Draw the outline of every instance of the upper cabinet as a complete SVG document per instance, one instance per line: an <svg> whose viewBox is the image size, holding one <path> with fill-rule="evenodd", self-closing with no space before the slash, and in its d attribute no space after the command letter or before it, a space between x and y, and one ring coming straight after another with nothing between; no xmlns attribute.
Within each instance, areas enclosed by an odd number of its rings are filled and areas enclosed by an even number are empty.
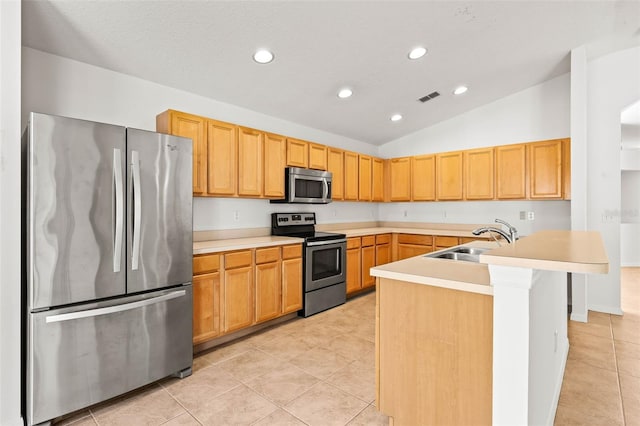
<svg viewBox="0 0 640 426"><path fill-rule="evenodd" d="M489 200L494 199L495 192L494 189L494 148L477 149L464 151L464 163L465 199L470 200Z"/></svg>
<svg viewBox="0 0 640 426"><path fill-rule="evenodd" d="M496 190L498 199L526 199L526 144L516 144L514 145L499 146L495 148L496 168Z"/></svg>
<svg viewBox="0 0 640 426"><path fill-rule="evenodd" d="M374 157L372 160L372 201L380 202L384 200L384 160Z"/></svg>
<svg viewBox="0 0 640 426"><path fill-rule="evenodd" d="M332 173L332 200L344 200L344 151L339 149L329 147L327 154L327 170Z"/></svg>
<svg viewBox="0 0 640 426"><path fill-rule="evenodd" d="M358 162L359 166L358 169L359 173L358 174L358 201L372 201L372 157L365 155L358 155Z"/></svg>
<svg viewBox="0 0 640 426"><path fill-rule="evenodd" d="M436 156L432 154L411 157L411 199L414 201L434 201L436 198Z"/></svg>
<svg viewBox="0 0 640 426"><path fill-rule="evenodd" d="M237 194L237 126L232 124L213 120L207 120L207 139L208 159L207 172L208 176L207 185L207 193L213 195L224 195L231 196Z"/></svg>
<svg viewBox="0 0 640 426"><path fill-rule="evenodd" d="M533 199L555 198L554 199L562 198L563 194L562 163L563 140L559 139L528 144L529 172L529 197Z"/></svg>
<svg viewBox="0 0 640 426"><path fill-rule="evenodd" d="M263 192L263 145L264 133L250 128L238 127L238 195L257 198L261 196Z"/></svg>
<svg viewBox="0 0 640 426"><path fill-rule="evenodd" d="M307 168L308 166L309 146L308 142L290 138L287 138L287 166Z"/></svg>
<svg viewBox="0 0 640 426"><path fill-rule="evenodd" d="M411 157L405 157L401 158L394 158L389 161L389 195L390 201L410 201L411 197Z"/></svg>
<svg viewBox="0 0 640 426"><path fill-rule="evenodd" d="M344 151L344 200L358 200L359 184L359 176L358 167L359 161L358 154L350 151Z"/></svg>
<svg viewBox="0 0 640 426"><path fill-rule="evenodd" d="M285 194L284 179L284 169L286 166L286 139L284 136L267 133L264 134L263 157L263 179L264 197L277 199L284 198Z"/></svg>
<svg viewBox="0 0 640 426"><path fill-rule="evenodd" d="M183 137L191 138L193 142L193 194L203 194L207 192L207 140L206 142L207 118L172 110L168 110L156 116L156 131Z"/></svg>
<svg viewBox="0 0 640 426"><path fill-rule="evenodd" d="M312 169L323 170L327 170L327 146L313 143L309 143L308 153L309 151L308 167Z"/></svg>
<svg viewBox="0 0 640 426"><path fill-rule="evenodd" d="M446 153L436 154L437 190L437 200L463 200L463 152L448 152Z"/></svg>

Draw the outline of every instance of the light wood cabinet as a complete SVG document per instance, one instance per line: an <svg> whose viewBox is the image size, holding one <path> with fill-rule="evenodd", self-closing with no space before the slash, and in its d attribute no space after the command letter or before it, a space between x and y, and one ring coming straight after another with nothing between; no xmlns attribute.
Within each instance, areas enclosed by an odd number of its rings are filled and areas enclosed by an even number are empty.
<svg viewBox="0 0 640 426"><path fill-rule="evenodd" d="M376 236L376 245L375 266L385 264L391 262L391 234L380 234Z"/></svg>
<svg viewBox="0 0 640 426"><path fill-rule="evenodd" d="M255 318L257 323L269 320L280 316L282 299L281 294L282 283L281 280L281 259L279 247L266 248L256 249L255 272Z"/></svg>
<svg viewBox="0 0 640 426"><path fill-rule="evenodd" d="M402 158L394 158L389 161L389 194L390 201L411 201L411 157L404 157Z"/></svg>
<svg viewBox="0 0 640 426"><path fill-rule="evenodd" d="M308 158L309 146L308 142L303 141L291 138L287 138L287 166L307 168L308 166Z"/></svg>
<svg viewBox="0 0 640 426"><path fill-rule="evenodd" d="M434 154L429 155L423 155L411 157L411 199L414 201L432 201L436 200L436 158Z"/></svg>
<svg viewBox="0 0 640 426"><path fill-rule="evenodd" d="M238 127L238 195L242 197L248 197L259 198L263 193L263 140L264 136L262 132L250 128Z"/></svg>
<svg viewBox="0 0 640 426"><path fill-rule="evenodd" d="M372 201L380 202L384 201L384 160L373 157L372 160Z"/></svg>
<svg viewBox="0 0 640 426"><path fill-rule="evenodd" d="M211 195L223 195L232 196L237 194L237 127L231 124L208 119L207 124L207 147L208 151L207 162L207 193Z"/></svg>
<svg viewBox="0 0 640 426"><path fill-rule="evenodd" d="M313 143L309 143L308 151L309 151L308 167L311 169L323 170L327 170L327 146Z"/></svg>
<svg viewBox="0 0 640 426"><path fill-rule="evenodd" d="M285 197L284 174L284 170L286 166L286 138L283 136L267 133L264 134L263 157L263 186L264 190L263 195L267 198L274 198L279 199Z"/></svg>
<svg viewBox="0 0 640 426"><path fill-rule="evenodd" d="M351 200L355 201L358 200L359 184L358 180L359 176L358 164L359 166L358 154L353 152L345 151L344 154L344 200Z"/></svg>
<svg viewBox="0 0 640 426"><path fill-rule="evenodd" d="M193 176L193 194L200 195L207 193L207 141L206 137L207 123L207 118L172 110L168 110L156 116L156 130L159 132L193 139L192 140L193 164L192 170Z"/></svg>
<svg viewBox="0 0 640 426"><path fill-rule="evenodd" d="M464 151L464 176L465 186L464 197L468 200L489 200L493 199L495 194L494 185L494 148L477 149Z"/></svg>
<svg viewBox="0 0 640 426"><path fill-rule="evenodd" d="M557 199L562 198L563 187L562 174L562 153L563 149L562 140L553 140L527 144L528 153L529 179L529 198L536 199L552 198Z"/></svg>
<svg viewBox="0 0 640 426"><path fill-rule="evenodd" d="M220 256L217 254L195 256L193 260L193 343L198 344L218 336L222 333L221 322L221 284L219 268L220 264Z"/></svg>
<svg viewBox="0 0 640 426"><path fill-rule="evenodd" d="M372 157L365 155L359 155L358 158L358 189L358 201L372 201L372 189L371 185L372 181Z"/></svg>
<svg viewBox="0 0 640 426"><path fill-rule="evenodd" d="M224 332L230 332L250 326L254 323L254 288L253 269L251 259L251 250L236 252L225 255L224 285Z"/></svg>
<svg viewBox="0 0 640 426"><path fill-rule="evenodd" d="M371 235L372 236L363 236L361 239L361 288L367 288L375 285L375 277L370 275L370 268L375 267L375 236Z"/></svg>
<svg viewBox="0 0 640 426"><path fill-rule="evenodd" d="M497 199L522 199L526 198L526 144L516 144L514 145L499 146L495 148L496 191Z"/></svg>
<svg viewBox="0 0 640 426"><path fill-rule="evenodd" d="M352 237L347 239L346 261L347 265L346 276L347 295L361 289L361 267L360 244L360 237Z"/></svg>
<svg viewBox="0 0 640 426"><path fill-rule="evenodd" d="M436 251L452 247L461 244L458 237L452 236L434 236L434 247L435 251Z"/></svg>
<svg viewBox="0 0 640 426"><path fill-rule="evenodd" d="M463 152L448 152L442 153L436 155L437 191L437 200L463 200Z"/></svg>
<svg viewBox="0 0 640 426"><path fill-rule="evenodd" d="M295 245L282 247L282 314L286 314L298 311L303 308L302 269L302 246L299 244Z"/></svg>
<svg viewBox="0 0 640 426"><path fill-rule="evenodd" d="M398 234L397 239L397 260L401 260L407 258L425 254L433 251L433 237L428 235L412 234Z"/></svg>
<svg viewBox="0 0 640 426"><path fill-rule="evenodd" d="M327 155L327 170L332 173L332 200L344 200L344 151L342 150L329 147Z"/></svg>

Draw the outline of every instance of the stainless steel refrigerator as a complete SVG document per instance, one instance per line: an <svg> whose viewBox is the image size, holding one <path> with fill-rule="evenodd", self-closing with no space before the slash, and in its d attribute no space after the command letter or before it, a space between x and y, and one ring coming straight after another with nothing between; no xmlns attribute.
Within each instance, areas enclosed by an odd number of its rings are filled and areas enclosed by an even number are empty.
<svg viewBox="0 0 640 426"><path fill-rule="evenodd" d="M28 425L40 423L121 394L172 374L187 376L192 371L192 141L188 139L106 124L35 113L31 113L23 139L23 316L23 408Z"/></svg>

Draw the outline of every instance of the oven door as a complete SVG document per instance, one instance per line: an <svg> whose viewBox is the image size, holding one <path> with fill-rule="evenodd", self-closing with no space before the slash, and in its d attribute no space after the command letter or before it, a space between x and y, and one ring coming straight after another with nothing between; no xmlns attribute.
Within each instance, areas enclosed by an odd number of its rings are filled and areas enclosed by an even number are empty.
<svg viewBox="0 0 640 426"><path fill-rule="evenodd" d="M346 238L339 240L311 242L305 244L305 268L304 290L307 292L333 285L345 282L346 278Z"/></svg>

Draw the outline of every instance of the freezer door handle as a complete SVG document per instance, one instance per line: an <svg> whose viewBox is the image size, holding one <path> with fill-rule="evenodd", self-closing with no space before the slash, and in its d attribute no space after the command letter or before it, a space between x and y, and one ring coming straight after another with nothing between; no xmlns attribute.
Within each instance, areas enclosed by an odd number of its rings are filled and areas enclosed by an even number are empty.
<svg viewBox="0 0 640 426"><path fill-rule="evenodd" d="M133 185L133 230L132 253L132 270L137 270L139 265L141 228L141 201L140 178L140 170L139 151L131 151L131 161Z"/></svg>
<svg viewBox="0 0 640 426"><path fill-rule="evenodd" d="M151 298L125 304L93 309L82 311L60 314L45 317L45 323L50 323L66 321L111 314L135 309L149 305L155 304L173 299L184 296L187 292L184 290L178 290L163 295Z"/></svg>
<svg viewBox="0 0 640 426"><path fill-rule="evenodd" d="M124 212L123 207L124 201L122 176L121 153L120 149L114 148L113 157L113 171L114 193L115 225L114 223L113 256L113 272L120 272L122 248L123 226Z"/></svg>

